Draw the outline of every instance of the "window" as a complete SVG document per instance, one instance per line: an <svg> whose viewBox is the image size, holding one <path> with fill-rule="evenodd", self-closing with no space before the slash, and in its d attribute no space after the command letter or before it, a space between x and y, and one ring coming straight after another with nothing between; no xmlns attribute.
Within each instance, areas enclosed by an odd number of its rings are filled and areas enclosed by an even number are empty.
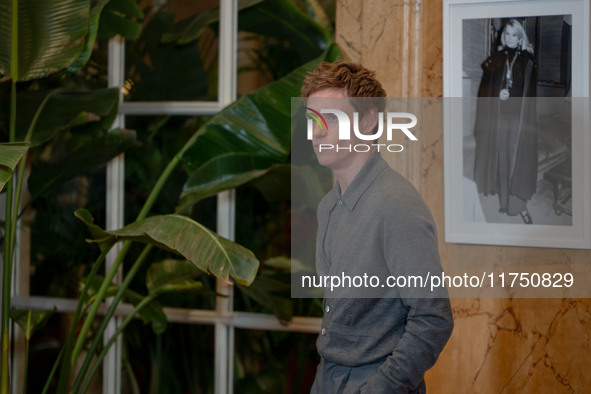
<svg viewBox="0 0 591 394"><path fill-rule="evenodd" d="M185 89L178 87L159 92L150 92L149 74L141 75L128 60L133 54L126 53L125 42L116 38L109 42L108 60L109 78L108 85L121 88L121 101L119 113L112 127L122 127L145 116L164 115L180 118L184 116L213 115L236 99L237 61L237 23L238 9L236 0L219 0L219 29L217 42L213 43L214 37L207 37L200 44L203 50L217 55L216 60L202 66L217 74L217 86L202 85ZM236 311L233 305L233 289L222 281L217 280L216 291L229 297L217 297L214 309L195 309L165 308L170 324L207 325L214 339L213 352L214 393L233 393L233 385L235 338L235 329L256 333L267 330L317 333L321 322L317 318L295 317L288 325L282 325L273 315ZM115 229L124 226L125 161L122 156L110 161L106 173L106 229ZM21 286L14 286L13 306L17 308L50 309L55 305L60 313L72 313L77 306L73 299L29 296L27 284ZM236 192L228 191L218 195L216 204L217 228L218 233L233 240L236 217ZM122 350L120 342L112 348L103 365L103 393L121 393ZM21 255L21 264L16 264L19 282L27 283L29 273L25 255ZM106 335L115 331L120 319L130 312L130 308L122 304ZM190 2L170 1L171 5L185 11L183 7L200 6ZM15 351L15 365L22 365L23 354ZM142 101L137 100L142 90L154 94ZM153 67L180 67L174 63L170 64L152 64ZM160 61L165 54L159 53L153 58L154 62ZM107 267L111 265L115 249L107 259ZM12 374L18 376L19 368L15 367ZM194 96L192 90L203 92ZM15 386L15 393L23 389ZM16 376L12 380L18 382Z"/></svg>

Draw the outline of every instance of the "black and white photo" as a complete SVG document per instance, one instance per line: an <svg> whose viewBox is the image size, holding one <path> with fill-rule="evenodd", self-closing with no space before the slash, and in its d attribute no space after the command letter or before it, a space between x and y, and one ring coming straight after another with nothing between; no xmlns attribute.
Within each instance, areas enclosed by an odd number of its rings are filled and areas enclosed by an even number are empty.
<svg viewBox="0 0 591 394"><path fill-rule="evenodd" d="M523 2L447 0L444 5L444 49L446 176L446 239L453 242L483 243L533 246L561 246L589 247L589 169L587 156L589 141L588 133L589 75L588 20L581 17L589 2L579 1L554 2L535 0Z"/></svg>

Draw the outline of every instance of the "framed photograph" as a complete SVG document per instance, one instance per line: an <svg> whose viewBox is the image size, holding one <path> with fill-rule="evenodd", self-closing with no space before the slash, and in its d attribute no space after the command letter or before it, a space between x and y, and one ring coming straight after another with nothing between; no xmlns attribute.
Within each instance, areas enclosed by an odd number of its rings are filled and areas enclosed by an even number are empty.
<svg viewBox="0 0 591 394"><path fill-rule="evenodd" d="M443 22L444 94L445 235L447 242L479 244L566 248L591 248L591 181L589 106L589 23L590 17L589 0L526 0L520 1L444 0Z"/></svg>

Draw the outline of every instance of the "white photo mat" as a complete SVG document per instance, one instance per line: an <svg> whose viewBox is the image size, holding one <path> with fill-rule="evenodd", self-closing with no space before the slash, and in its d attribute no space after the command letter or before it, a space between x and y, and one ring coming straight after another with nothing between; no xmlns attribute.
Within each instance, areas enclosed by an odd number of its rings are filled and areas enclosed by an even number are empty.
<svg viewBox="0 0 591 394"><path fill-rule="evenodd" d="M522 1L444 0L443 7L444 135L445 217L445 242L477 244L566 248L591 248L591 190L590 186L591 160L591 144L589 118L589 44L590 40L589 25L590 13L588 0L528 0ZM463 49L463 25L465 20L495 18L563 16L567 15L571 23L571 49L570 68L572 108L571 114L572 206L572 218L569 225L532 224L466 220L464 213L465 206L470 203L464 192L464 132L467 114L463 113L464 90Z"/></svg>

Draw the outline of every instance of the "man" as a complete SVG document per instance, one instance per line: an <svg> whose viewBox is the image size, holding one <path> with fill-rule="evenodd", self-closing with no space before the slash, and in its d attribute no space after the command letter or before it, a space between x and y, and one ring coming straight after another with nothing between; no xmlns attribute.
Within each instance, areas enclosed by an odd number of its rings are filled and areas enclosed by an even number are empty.
<svg viewBox="0 0 591 394"><path fill-rule="evenodd" d="M441 274L435 226L430 211L412 184L389 167L370 139L379 127L379 114L384 111L386 93L372 72L357 64L340 61L335 63L324 63L306 77L301 93L311 114L322 114L324 122L315 124L312 137L315 153L320 164L332 170L336 184L318 205L318 230L316 248L316 268L319 276L380 278L382 286L375 283L331 289L325 288L324 313L321 332L316 342L321 358L312 390L312 394L393 393L426 393L424 374L433 365L451 334L453 323L452 313L445 289L437 297L425 296L426 289L408 285L384 286L387 276L406 278ZM344 112L351 118L351 140L339 141L338 117L321 110L329 108ZM354 133L355 127L364 139ZM361 149L348 149L358 144ZM339 144L341 149L328 149ZM358 112L357 124L352 120Z"/></svg>

